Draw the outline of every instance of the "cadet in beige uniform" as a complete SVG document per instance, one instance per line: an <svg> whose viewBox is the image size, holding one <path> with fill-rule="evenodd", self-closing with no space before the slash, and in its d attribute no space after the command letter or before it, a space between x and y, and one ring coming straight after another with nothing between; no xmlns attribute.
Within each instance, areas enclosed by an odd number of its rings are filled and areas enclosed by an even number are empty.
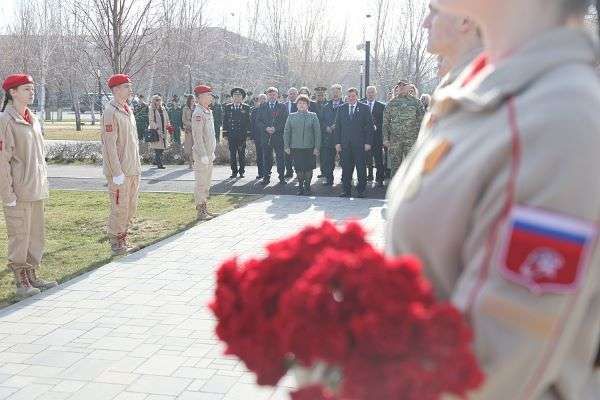
<svg viewBox="0 0 600 400"><path fill-rule="evenodd" d="M212 111L208 108L212 101L212 90L209 86L200 85L193 90L196 96L197 104L192 117L192 132L194 140L193 151L195 178L195 201L199 220L211 219L214 216L208 212L207 203L212 177L214 154L216 146L216 141Z"/></svg>
<svg viewBox="0 0 600 400"><path fill-rule="evenodd" d="M133 95L131 81L127 75L118 74L111 77L108 81L108 86L112 91L114 99L108 103L104 110L101 136L102 142L104 166L104 174L107 178L111 207L107 229L112 250L115 255L125 254L129 249L127 238L129 227L136 213L140 180L141 168L136 122L132 111L127 104L128 99Z"/></svg>
<svg viewBox="0 0 600 400"><path fill-rule="evenodd" d="M475 351L487 377L482 389L468 396L468 400L594 400L600 399L599 381L594 377L593 366L600 338L600 252L597 242L597 226L600 215L600 156L600 85L595 69L598 48L581 26L585 5L555 0L489 0L439 0L437 4L462 15L471 15L480 24L488 41L487 54L475 60L454 83L436 93L432 112L422 126L426 135L404 164L390 186L386 246L391 255L410 253L419 256L439 298L452 300L471 323L475 333ZM491 12L469 13L469 7L450 7L454 2L475 8L495 7ZM538 14L548 19L536 24ZM521 25L514 27L500 25L512 22ZM565 6L564 17L557 15Z"/></svg>
<svg viewBox="0 0 600 400"><path fill-rule="evenodd" d="M40 124L36 116L26 107L34 101L34 84L32 76L20 74L8 76L2 86L5 92L5 98L0 119L0 193L7 230L8 240L8 267L14 274L18 297L26 297L39 294L41 290L57 286L57 282L47 282L37 277L36 271L40 266L44 250L44 202L49 196L44 143Z"/></svg>

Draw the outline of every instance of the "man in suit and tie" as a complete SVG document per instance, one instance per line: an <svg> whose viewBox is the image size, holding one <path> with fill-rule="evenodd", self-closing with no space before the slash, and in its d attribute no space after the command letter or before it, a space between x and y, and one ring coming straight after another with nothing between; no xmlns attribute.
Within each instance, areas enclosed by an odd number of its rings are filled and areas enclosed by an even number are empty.
<svg viewBox="0 0 600 400"><path fill-rule="evenodd" d="M277 170L280 184L286 184L285 177L284 144L283 134L288 115L286 104L278 102L279 93L277 88L270 87L266 92L268 98L267 102L263 103L260 108L257 117L256 126L258 130L262 135L263 154L264 160L263 167L264 175L262 183L267 186L270 182L271 171L273 164L273 152L275 152L276 158Z"/></svg>
<svg viewBox="0 0 600 400"><path fill-rule="evenodd" d="M292 87L288 90L287 101L284 103L287 111L287 116L298 111L296 102L299 92L297 88ZM284 152L285 164L285 170L286 168L285 178L293 178L293 167L292 158Z"/></svg>
<svg viewBox="0 0 600 400"><path fill-rule="evenodd" d="M385 171L383 161L383 118L385 107L385 105L377 100L377 88L374 86L369 86L366 90L366 98L363 102L369 107L374 123L374 134L372 147L371 151L367 153L367 168L368 172L367 179L368 182L374 180L373 171L373 161L375 162L376 174L375 178L378 187L384 187Z"/></svg>
<svg viewBox="0 0 600 400"><path fill-rule="evenodd" d="M356 168L358 178L357 195L358 198L364 198L367 183L366 166L366 153L371 150L374 133L374 122L369 107L365 104L358 102L358 90L355 88L349 88L347 94L347 102L338 109L335 132L336 136L336 149L338 153L341 153L343 174L342 178L343 190L341 197L351 197L351 193L354 170Z"/></svg>

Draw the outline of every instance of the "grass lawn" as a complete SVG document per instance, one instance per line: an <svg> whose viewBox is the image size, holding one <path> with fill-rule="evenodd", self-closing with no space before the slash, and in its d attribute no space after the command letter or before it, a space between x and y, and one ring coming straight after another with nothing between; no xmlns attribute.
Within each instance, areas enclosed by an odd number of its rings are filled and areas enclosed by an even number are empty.
<svg viewBox="0 0 600 400"><path fill-rule="evenodd" d="M74 121L65 121L61 122L45 122L44 127L45 139L50 140L71 140L92 141L96 141L100 140L100 126L97 121L96 125L92 125L88 122L82 126L82 131L78 132L77 133Z"/></svg>
<svg viewBox="0 0 600 400"><path fill-rule="evenodd" d="M42 277L64 282L76 276L106 264L113 260L105 230L109 203L106 192L84 192L55 190L51 192L51 198L46 206L46 249L41 272ZM131 233L130 240L132 245L147 246L196 225L195 212L192 194L160 193L141 193L138 209L137 219ZM209 203L209 210L214 213L221 214L244 205L258 198L260 196L228 195L211 196ZM18 300L14 295L13 274L2 265L0 269L0 308ZM5 222L3 214L0 219L0 263L6 263L6 235Z"/></svg>

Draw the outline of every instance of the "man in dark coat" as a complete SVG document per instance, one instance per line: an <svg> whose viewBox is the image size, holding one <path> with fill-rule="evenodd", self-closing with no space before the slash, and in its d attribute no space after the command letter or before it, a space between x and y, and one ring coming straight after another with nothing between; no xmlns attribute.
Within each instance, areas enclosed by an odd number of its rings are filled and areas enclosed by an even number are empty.
<svg viewBox="0 0 600 400"><path fill-rule="evenodd" d="M374 124L369 107L366 105L358 102L358 91L355 87L348 90L347 102L342 106L338 108L335 133L336 137L336 149L338 153L341 153L343 173L343 191L340 197L350 197L351 193L353 176L355 167L358 176L357 197L364 198L367 183L366 168L366 152L370 151L373 142L374 128Z"/></svg>
<svg viewBox="0 0 600 400"><path fill-rule="evenodd" d="M242 101L246 96L246 92L240 88L234 88L231 92L233 103L225 107L223 122L223 134L228 140L230 155L230 162L232 174L230 178L236 178L238 174L240 178L244 178L246 159L246 141L251 133L251 121L250 116L251 110L249 106Z"/></svg>
<svg viewBox="0 0 600 400"><path fill-rule="evenodd" d="M181 130L183 126L182 117L182 112L183 110L177 95L173 95L171 100L167 106L167 110L171 124L174 129L172 136L173 142L177 145L181 145Z"/></svg>
<svg viewBox="0 0 600 400"><path fill-rule="evenodd" d="M383 118L385 109L385 105L377 100L377 90L375 86L369 86L366 91L366 97L362 102L368 106L371 112L375 126L374 129L373 145L371 151L367 153L367 171L368 169L367 181L374 181L373 170L373 161L376 169L376 174L375 178L378 187L383 187L385 176L385 172L383 150Z"/></svg>
<svg viewBox="0 0 600 400"><path fill-rule="evenodd" d="M257 129L261 132L264 156L264 173L263 184L267 186L270 182L271 171L273 164L273 152L275 152L276 158L277 170L280 184L286 184L285 177L284 143L283 134L288 115L286 105L277 101L279 94L277 88L271 87L266 92L268 99L266 103L262 104L257 117Z"/></svg>

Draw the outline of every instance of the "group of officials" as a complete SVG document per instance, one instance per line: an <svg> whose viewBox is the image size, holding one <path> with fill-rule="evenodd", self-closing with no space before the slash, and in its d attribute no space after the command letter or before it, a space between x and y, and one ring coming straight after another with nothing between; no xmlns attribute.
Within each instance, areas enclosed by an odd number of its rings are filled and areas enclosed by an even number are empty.
<svg viewBox="0 0 600 400"><path fill-rule="evenodd" d="M231 178L244 177L246 164L246 141L251 138L255 143L258 178L267 186L271 181L272 170L275 163L279 184L287 184L286 179L293 178L294 169L298 176L299 194L309 194L312 172L319 163L324 185L333 186L336 161L338 155L342 169L343 197L351 196L354 170L358 179L356 190L357 197L364 197L368 181L374 181L382 188L385 181L398 167L416 141L421 121L424 115L424 106L415 95L409 82L402 80L395 86L393 98L387 105L379 101L376 86L367 87L366 98L360 99L356 88L349 88L344 99L342 86L337 84L330 87L328 100L326 87L316 87L314 98L306 86L300 89L292 88L287 91L287 101L283 102L277 88L271 87L255 98L252 107L244 102L247 93L239 87L231 90L232 103L224 105L222 123L222 132L228 143L230 154ZM317 121L318 129L312 129L315 125L297 124L297 117L305 114L312 115L311 121ZM300 157L298 151L293 151L295 147L306 148L309 144L314 147L311 154ZM299 176L297 171L310 171ZM303 104L308 104L308 109L303 108Z"/></svg>

